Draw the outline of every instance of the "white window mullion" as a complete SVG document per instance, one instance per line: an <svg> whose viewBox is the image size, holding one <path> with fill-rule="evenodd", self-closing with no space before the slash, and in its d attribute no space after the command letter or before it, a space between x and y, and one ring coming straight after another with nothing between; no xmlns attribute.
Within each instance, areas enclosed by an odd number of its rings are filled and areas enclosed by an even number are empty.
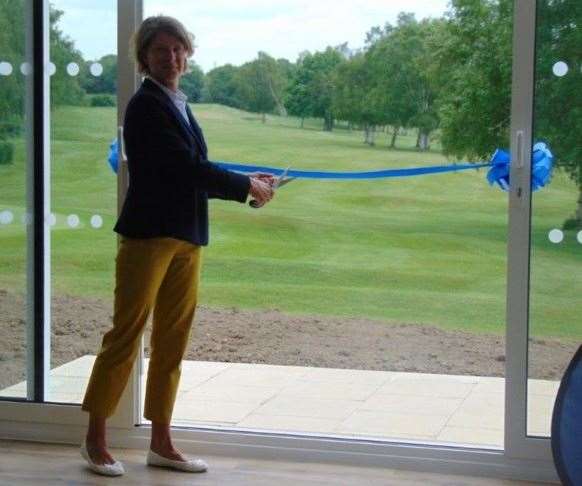
<svg viewBox="0 0 582 486"><path fill-rule="evenodd" d="M513 64L511 130L511 186L509 196L508 280L507 289L506 383L505 434L505 450L508 457L551 461L551 449L549 439L527 438L528 319L529 303L531 192L531 170L535 61L536 19L536 2L531 0L515 0L513 31Z"/></svg>
<svg viewBox="0 0 582 486"><path fill-rule="evenodd" d="M27 148L27 278L27 399L40 401L46 399L50 367L50 320L50 231L48 221L50 213L50 77L47 71L49 63L49 4L47 0L28 0L25 5L26 55L27 60L33 67L32 76L28 77L25 89Z"/></svg>
<svg viewBox="0 0 582 486"><path fill-rule="evenodd" d="M118 158L119 162L118 167L118 213L120 212L125 198L128 182L127 166L122 160L122 136L121 129L127 104L139 86L141 80L129 49L130 39L140 24L143 18L143 0L118 0L117 11L118 15L117 30L118 75L117 104L117 131L119 151ZM139 422L141 395L141 378L143 367L143 339L137 361L134 367L127 386L122 397L116 414L111 421L112 425L122 427L130 427Z"/></svg>

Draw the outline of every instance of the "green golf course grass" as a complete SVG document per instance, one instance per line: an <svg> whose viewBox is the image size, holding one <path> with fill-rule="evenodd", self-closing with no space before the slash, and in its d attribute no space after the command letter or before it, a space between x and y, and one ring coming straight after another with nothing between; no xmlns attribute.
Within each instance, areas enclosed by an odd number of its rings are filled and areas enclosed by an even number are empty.
<svg viewBox="0 0 582 486"><path fill-rule="evenodd" d="M211 306L271 309L292 313L366 317L391 322L424 324L468 331L502 334L505 330L507 223L507 194L487 183L484 169L420 177L353 182L295 180L280 190L272 203L258 211L233 202L215 201L211 202L211 243L205 252L200 301ZM59 107L52 114L51 206L58 220L51 233L52 292L111 299L115 250L116 178L106 162L109 142L116 136L115 108ZM303 129L296 118L269 117L264 125L258 115L216 105L192 105L207 138L211 159L303 169L340 170L368 170L451 163L440 152L437 140L428 154L414 150L415 132L398 138L396 150L388 149L389 135L378 132L374 148L363 143L363 133L340 127L331 132L322 132L320 120L307 120ZM574 211L577 198L576 186L559 170L550 185L534 195L531 314L533 335L569 338L582 337L581 271L582 247L573 232L567 232L563 244L550 244L547 231L559 227ZM0 226L0 288L23 293L25 286L26 239L22 222L25 205L24 141L17 140L14 164L0 167L0 209L14 212L14 222ZM68 214L77 214L82 224L72 230L65 221ZM99 230L88 224L92 214L102 216L104 224Z"/></svg>

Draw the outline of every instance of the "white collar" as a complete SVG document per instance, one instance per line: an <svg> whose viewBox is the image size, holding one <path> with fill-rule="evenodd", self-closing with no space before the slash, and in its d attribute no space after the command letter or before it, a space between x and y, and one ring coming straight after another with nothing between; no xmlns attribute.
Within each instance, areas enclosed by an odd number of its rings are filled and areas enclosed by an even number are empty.
<svg viewBox="0 0 582 486"><path fill-rule="evenodd" d="M180 102L186 103L188 99L186 94L180 90L174 91L165 86L150 76L148 76L149 81L150 80L159 87L173 100Z"/></svg>

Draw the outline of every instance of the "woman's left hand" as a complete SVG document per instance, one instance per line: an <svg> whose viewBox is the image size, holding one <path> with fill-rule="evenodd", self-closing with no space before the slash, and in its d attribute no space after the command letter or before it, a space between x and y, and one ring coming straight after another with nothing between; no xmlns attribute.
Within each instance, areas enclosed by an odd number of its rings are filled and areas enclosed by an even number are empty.
<svg viewBox="0 0 582 486"><path fill-rule="evenodd" d="M269 173L257 172L253 172L255 173L251 173L247 174L249 177L258 179L262 181L267 183L272 186L275 182L275 176Z"/></svg>
<svg viewBox="0 0 582 486"><path fill-rule="evenodd" d="M249 194L253 197L253 201L251 201L251 205L256 208L261 207L267 203L271 200L274 194L274 190L272 185L268 182L257 177L250 177L250 187Z"/></svg>

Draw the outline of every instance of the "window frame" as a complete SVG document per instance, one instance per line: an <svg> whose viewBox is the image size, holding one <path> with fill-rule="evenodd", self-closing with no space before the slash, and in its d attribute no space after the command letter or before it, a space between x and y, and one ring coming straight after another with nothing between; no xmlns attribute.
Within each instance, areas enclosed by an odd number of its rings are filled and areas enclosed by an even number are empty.
<svg viewBox="0 0 582 486"><path fill-rule="evenodd" d="M511 169L512 187L509 196L507 316L507 353L505 428L505 448L501 450L400 442L390 442L276 433L263 433L195 428L177 428L174 433L175 443L189 453L202 448L208 453L305 461L321 461L384 467L402 467L416 470L532 480L557 480L553 464L549 439L528 437L526 432L528 295L529 291L529 251L531 204L529 164L514 164ZM38 45L34 55L34 128L29 157L35 172L29 181L29 190L34 212L33 235L29 240L30 281L29 297L32 310L28 319L30 348L35 350L29 357L29 401L0 398L0 438L38 440L78 443L84 432L87 416L78 405L59 404L42 402L45 395L50 353L50 253L49 230L46 216L50 214L49 190L50 148L49 143L50 111L48 106L49 80L38 67L48 64L48 0L27 0L30 7L33 45ZM529 160L531 155L536 17L531 0L514 0L514 13L511 148L512 160ZM140 379L143 372L143 347L116 414L109 423L109 442L114 447L148 447L149 425L138 426L141 400ZM118 0L118 126L122 127L124 107L141 82L127 48L131 36L143 18L143 0ZM118 175L118 207L123 202L127 186L127 168L121 163Z"/></svg>

